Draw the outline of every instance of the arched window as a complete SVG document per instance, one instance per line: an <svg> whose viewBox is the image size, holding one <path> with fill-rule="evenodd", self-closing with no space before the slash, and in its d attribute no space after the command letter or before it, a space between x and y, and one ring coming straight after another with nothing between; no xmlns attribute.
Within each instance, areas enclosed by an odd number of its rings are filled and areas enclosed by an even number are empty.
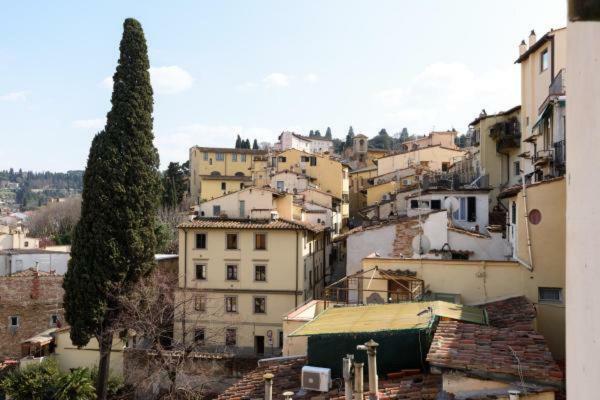
<svg viewBox="0 0 600 400"><path fill-rule="evenodd" d="M233 175L240 177L244 177L245 176L243 172L237 172Z"/></svg>
<svg viewBox="0 0 600 400"><path fill-rule="evenodd" d="M221 176L221 173L217 171L213 171L209 174L212 176Z"/></svg>

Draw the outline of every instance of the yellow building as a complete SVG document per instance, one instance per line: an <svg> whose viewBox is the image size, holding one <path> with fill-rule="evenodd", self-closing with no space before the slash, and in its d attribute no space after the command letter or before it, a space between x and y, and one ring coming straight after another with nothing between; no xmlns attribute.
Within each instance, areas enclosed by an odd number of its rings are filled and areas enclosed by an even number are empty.
<svg viewBox="0 0 600 400"><path fill-rule="evenodd" d="M486 177L485 186L493 188L489 198L495 199L500 190L508 186L518 183L521 177L519 155L521 151L520 106L516 106L506 111L488 115L485 110L474 120L468 125L472 130L473 161L479 174Z"/></svg>
<svg viewBox="0 0 600 400"><path fill-rule="evenodd" d="M179 225L179 282L175 301L184 311L177 315L174 325L174 339L189 345L193 340L208 348L255 354L279 354L283 342L281 316L306 301L322 295L325 284L325 276L329 274L326 252L327 242L325 228L319 225L280 219L266 220L201 218Z"/></svg>
<svg viewBox="0 0 600 400"><path fill-rule="evenodd" d="M330 193L334 196L342 199L341 213L344 219L347 219L349 215L349 170L348 166L327 156L317 154L313 154L294 149L288 149L271 158L271 164L274 171L290 171L297 172L310 177L321 190Z"/></svg>
<svg viewBox="0 0 600 400"><path fill-rule="evenodd" d="M385 175L403 169L410 167L421 166L426 167L433 171L446 171L455 160L464 156L465 152L461 150L437 145L385 156L377 160L378 171L377 176Z"/></svg>
<svg viewBox="0 0 600 400"><path fill-rule="evenodd" d="M403 142L401 146L401 151L409 151L427 147L440 145L440 146L453 149L458 149L458 146L454 143L458 133L455 129L448 131L435 131L431 132L427 135Z"/></svg>
<svg viewBox="0 0 600 400"><path fill-rule="evenodd" d="M264 156L266 152L261 150L223 148L212 148L195 146L190 149L189 159L190 163L190 193L193 201L197 204L203 201L224 195L252 185L253 173L255 156Z"/></svg>
<svg viewBox="0 0 600 400"><path fill-rule="evenodd" d="M565 154L566 114L565 110L566 102L566 72L567 28L562 28L549 31L538 40L533 30L529 36L527 45L524 40L519 47L519 57L516 61L521 67L521 120L522 136L521 151L522 163L521 167L525 172L527 181L537 182L544 179L564 175L566 160Z"/></svg>
<svg viewBox="0 0 600 400"><path fill-rule="evenodd" d="M363 202L361 191L369 185L368 180L373 177L377 176L377 166L371 166L349 172L350 181L349 185L350 215L354 217L359 209L366 207L366 203Z"/></svg>

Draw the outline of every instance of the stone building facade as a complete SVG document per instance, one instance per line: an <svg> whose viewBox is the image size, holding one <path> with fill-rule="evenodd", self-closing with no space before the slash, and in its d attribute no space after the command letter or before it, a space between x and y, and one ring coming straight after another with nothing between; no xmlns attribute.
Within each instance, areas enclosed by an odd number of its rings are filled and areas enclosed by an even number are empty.
<svg viewBox="0 0 600 400"><path fill-rule="evenodd" d="M20 343L24 340L48 329L59 326L64 322L63 297L64 291L62 287L63 277L45 272L38 272L33 269L28 269L12 275L0 277L0 358L21 357L21 350Z"/></svg>

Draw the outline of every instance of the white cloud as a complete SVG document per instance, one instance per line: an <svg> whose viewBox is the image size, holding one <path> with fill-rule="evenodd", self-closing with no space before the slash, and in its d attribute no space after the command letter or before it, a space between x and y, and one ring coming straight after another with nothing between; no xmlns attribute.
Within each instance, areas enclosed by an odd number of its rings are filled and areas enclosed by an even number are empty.
<svg viewBox="0 0 600 400"><path fill-rule="evenodd" d="M162 67L151 67L149 71L151 76L152 85L154 90L157 94L173 94L185 91L191 88L194 80L190 74L182 68L178 66L166 66Z"/></svg>
<svg viewBox="0 0 600 400"><path fill-rule="evenodd" d="M507 109L519 103L519 78L517 69L511 66L503 69L494 69L477 74L466 65L461 63L435 63L428 66L403 86L380 91L374 95L375 102L385 112L384 123L397 126L407 126L410 132L420 134L425 133L433 129L449 129L453 127L462 132L466 130L467 123L478 115L483 107L489 114Z"/></svg>
<svg viewBox="0 0 600 400"><path fill-rule="evenodd" d="M161 67L150 67L149 71L154 92L155 94L176 94L190 89L193 85L194 79L186 70L178 66L163 66ZM113 89L113 78L111 76L105 78L100 82L100 86L109 89Z"/></svg>
<svg viewBox="0 0 600 400"><path fill-rule="evenodd" d="M251 142L256 138L258 142L267 141L272 142L276 136L275 130L259 127L245 127L241 125L214 125L192 124L177 128L171 133L157 133L155 143L159 151L162 165L165 166L171 161L184 161L188 159L189 155L189 148L194 145L198 145L206 147L233 147L238 134L244 139L248 138Z"/></svg>
<svg viewBox="0 0 600 400"><path fill-rule="evenodd" d="M28 92L26 91L16 91L14 92L10 92L3 95L0 95L0 101L12 102L21 101L25 101L27 98Z"/></svg>
<svg viewBox="0 0 600 400"><path fill-rule="evenodd" d="M71 124L73 128L89 130L93 130L97 131L102 129L105 125L106 119L104 118L95 118L91 119L86 119L74 120Z"/></svg>
<svg viewBox="0 0 600 400"><path fill-rule="evenodd" d="M253 89L257 87L259 85L254 82L248 81L250 82L246 82L237 86L236 89L240 91L248 91Z"/></svg>
<svg viewBox="0 0 600 400"><path fill-rule="evenodd" d="M268 75L263 79L263 81L267 87L287 87L290 83L291 77L283 73L274 72Z"/></svg>
<svg viewBox="0 0 600 400"><path fill-rule="evenodd" d="M304 78L305 81L312 84L317 82L319 78L317 77L319 76L313 73L308 73Z"/></svg>

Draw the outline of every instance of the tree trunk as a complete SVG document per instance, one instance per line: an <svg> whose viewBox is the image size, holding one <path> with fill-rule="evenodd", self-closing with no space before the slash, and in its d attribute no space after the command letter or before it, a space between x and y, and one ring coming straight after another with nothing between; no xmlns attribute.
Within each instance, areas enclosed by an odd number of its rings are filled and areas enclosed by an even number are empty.
<svg viewBox="0 0 600 400"><path fill-rule="evenodd" d="M108 330L102 333L99 338L99 346L100 356L97 379L96 386L97 400L106 400L107 396L107 390L109 374L110 360L110 356L112 348L113 336L112 331Z"/></svg>

